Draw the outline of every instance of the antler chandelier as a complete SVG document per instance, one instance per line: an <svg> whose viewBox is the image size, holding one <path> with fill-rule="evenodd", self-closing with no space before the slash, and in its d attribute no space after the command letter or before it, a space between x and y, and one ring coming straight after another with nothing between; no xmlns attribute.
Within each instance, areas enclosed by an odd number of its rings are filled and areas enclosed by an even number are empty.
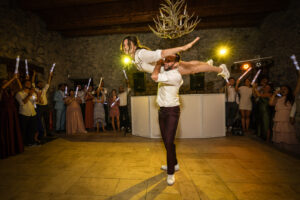
<svg viewBox="0 0 300 200"><path fill-rule="evenodd" d="M194 16L194 12L190 17L187 13L186 10L187 6L184 1L185 0L177 0L175 4L170 0L165 0L166 4L161 4L161 8L159 10L161 15L156 17L158 18L153 18L155 25L156 29L152 28L149 24L149 27L153 33L159 37L173 39L178 38L193 31L197 25L200 21L197 16L194 20L192 19ZM183 6L185 3L185 6L183 12L182 11Z"/></svg>

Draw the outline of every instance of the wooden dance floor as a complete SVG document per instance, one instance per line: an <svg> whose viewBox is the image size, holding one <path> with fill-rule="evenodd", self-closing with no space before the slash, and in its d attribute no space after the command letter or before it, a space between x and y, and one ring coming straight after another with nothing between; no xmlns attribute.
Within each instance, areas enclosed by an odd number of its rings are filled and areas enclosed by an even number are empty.
<svg viewBox="0 0 300 200"><path fill-rule="evenodd" d="M83 136L65 137L59 138L42 146L31 147L26 149L25 153L0 161L0 199L61 200L77 200L86 199L90 200L109 199L123 200L134 199L152 199L165 200L183 199L190 200L196 199L207 200L277 200L300 199L300 160L277 150L272 147L254 139L245 136L241 137L234 136L210 139L176 139L177 151L180 169L176 174L176 183L172 186L167 186L165 172L160 170L160 166L165 163L165 151L160 139L149 139L132 136L124 136L109 132L101 135L94 133Z"/></svg>

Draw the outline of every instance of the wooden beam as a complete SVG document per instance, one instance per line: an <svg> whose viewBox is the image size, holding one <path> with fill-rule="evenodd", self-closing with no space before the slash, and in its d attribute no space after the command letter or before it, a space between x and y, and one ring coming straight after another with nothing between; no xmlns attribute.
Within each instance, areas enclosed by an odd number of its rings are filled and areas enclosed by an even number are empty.
<svg viewBox="0 0 300 200"><path fill-rule="evenodd" d="M19 4L23 9L28 10L34 11L45 10L61 8L69 7L90 5L102 3L112 2L123 1L121 0L18 0ZM127 0L129 1L131 0Z"/></svg>
<svg viewBox="0 0 300 200"><path fill-rule="evenodd" d="M63 30L76 29L89 28L102 26L117 25L133 24L140 23L151 23L156 15L154 15L158 13L155 12L155 14L151 13L146 13L131 15L121 16L109 17L105 17L94 19L80 20L76 20L67 22L55 23L49 23L47 27L50 30L54 30L58 31Z"/></svg>
<svg viewBox="0 0 300 200"><path fill-rule="evenodd" d="M95 13L98 7L86 11L89 14L86 14L82 17L77 17L81 15L79 14L76 17L72 15L77 11L66 11L62 13L56 10L50 13L49 11L41 12L40 16L47 21L49 31L50 30L64 30L75 29L88 28L111 25L133 24L138 23L148 23L152 22L154 17L158 14L158 10L152 12L149 7L148 11L143 11L135 10L131 12L125 9L116 8L115 13L103 12L99 12ZM282 1L278 2L275 2L269 5L248 3L249 4L237 5L234 6L230 5L217 5L202 7L191 7L188 12L192 13L195 12L195 15L203 18L207 17L216 16L222 16L242 14L249 14L278 11L283 9ZM79 11L78 13L81 13L85 11Z"/></svg>
<svg viewBox="0 0 300 200"><path fill-rule="evenodd" d="M261 22L265 15L264 13L259 15L241 16L232 16L222 17L222 19L218 17L212 18L204 18L199 24L196 29L209 29L214 28L237 27L249 27L258 26ZM145 32L151 32L147 24L133 24L129 25L110 26L94 28L94 29L71 30L60 31L65 36L70 37L87 36L91 36L109 34L125 34Z"/></svg>

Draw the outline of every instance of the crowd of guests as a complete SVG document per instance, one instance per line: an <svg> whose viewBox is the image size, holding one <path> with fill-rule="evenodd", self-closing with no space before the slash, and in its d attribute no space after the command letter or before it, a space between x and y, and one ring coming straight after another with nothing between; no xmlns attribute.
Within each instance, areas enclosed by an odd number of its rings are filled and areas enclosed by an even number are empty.
<svg viewBox="0 0 300 200"><path fill-rule="evenodd" d="M130 129L130 124L127 101L127 96L131 89L127 80L127 87L120 86L118 92L114 89L109 93L104 86L104 80L97 88L78 85L73 89L69 89L66 84L59 84L53 98L54 103L55 117L51 117L50 113L48 92L53 74L51 72L47 82L39 81L36 82L36 76L34 71L31 81L28 75L21 84L18 74L14 74L10 80L1 80L0 103L0 120L1 124L0 131L0 158L3 158L20 153L24 151L24 146L29 146L41 144L41 140L45 137L54 137L50 125L54 124L56 133L64 133L71 135L90 131L105 132L109 127L114 131L121 131L123 128L125 135ZM226 101L226 124L228 132L234 133L234 130L240 128L243 133L254 133L268 142L271 142L280 148L300 154L300 145L299 141L300 135L300 72L299 72L297 84L294 91L288 85L282 85L275 89L266 77L261 78L259 84L251 84L250 80L246 78L241 85L240 79L236 80L231 77L225 87ZM51 123L53 118L55 122Z"/></svg>
<svg viewBox="0 0 300 200"><path fill-rule="evenodd" d="M50 73L47 84L45 84L41 81L35 82L35 73L34 71L31 81L28 75L27 75L22 84L17 73L9 80L2 80L0 95L1 100L0 105L1 110L0 115L1 126L0 131L0 157L4 158L24 151L24 145L30 146L36 144L40 144L43 137L52 135L49 130L49 126L42 118L49 121L49 110L47 97L47 93L53 74Z"/></svg>
<svg viewBox="0 0 300 200"><path fill-rule="evenodd" d="M98 133L101 129L104 133L108 124L111 124L113 131L121 131L121 127L123 128L125 134L130 131L130 123L128 111L127 98L128 94L131 90L128 80L126 92L122 86L119 87L119 93L114 89L108 94L107 90L104 86L104 81L102 81L101 86L94 90L93 86L83 87L80 85L77 86L78 89L72 90L74 89L67 90L67 85L63 84L59 85L57 90L54 95L55 106L54 107L56 111L56 132L65 132L69 135L80 133L87 133L87 131L92 131L96 130Z"/></svg>
<svg viewBox="0 0 300 200"><path fill-rule="evenodd" d="M55 114L53 118L50 111L48 91L53 75L52 71L49 75L47 83L40 81L36 81L36 73L34 72L32 78L26 76L22 82L20 81L19 74L14 74L10 80L1 80L0 101L0 120L1 124L0 131L0 158L5 158L12 155L15 155L24 151L24 146L30 146L42 144L43 139L54 137L54 133L53 128L58 133L64 132L68 135L83 133L87 133L87 131L95 131L100 132L100 128L104 132L110 123L114 131L121 131L121 127L125 134L130 131L130 122L128 113L127 96L131 89L128 80L126 91L121 85L118 94L115 89L108 93L106 88L104 88L104 80L99 87L94 90L92 85L88 87L77 85L78 89L75 92L74 89L68 89L67 84L60 84L53 97ZM55 117L55 123L52 122Z"/></svg>
<svg viewBox="0 0 300 200"><path fill-rule="evenodd" d="M294 91L287 85L282 85L276 88L269 81L267 77L261 77L259 85L252 83L247 77L244 81L242 86L240 80L235 80L232 76L229 80L225 88L226 100L226 120L227 132L235 134L236 130L240 128L243 133L254 133L259 137L285 150L300 154L300 104L300 73L299 71L297 84Z"/></svg>

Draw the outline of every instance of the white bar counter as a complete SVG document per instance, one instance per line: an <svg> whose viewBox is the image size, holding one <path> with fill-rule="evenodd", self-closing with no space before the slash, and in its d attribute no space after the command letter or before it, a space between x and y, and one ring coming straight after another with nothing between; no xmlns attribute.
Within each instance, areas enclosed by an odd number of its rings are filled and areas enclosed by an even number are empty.
<svg viewBox="0 0 300 200"><path fill-rule="evenodd" d="M226 131L225 122L225 94L188 94L186 95L180 95L181 106L180 104L181 113L176 136L178 138L202 138L221 137L225 136ZM158 111L159 107L156 103L156 96L132 96L131 99L132 132L133 135L151 138L161 138L158 120Z"/></svg>

